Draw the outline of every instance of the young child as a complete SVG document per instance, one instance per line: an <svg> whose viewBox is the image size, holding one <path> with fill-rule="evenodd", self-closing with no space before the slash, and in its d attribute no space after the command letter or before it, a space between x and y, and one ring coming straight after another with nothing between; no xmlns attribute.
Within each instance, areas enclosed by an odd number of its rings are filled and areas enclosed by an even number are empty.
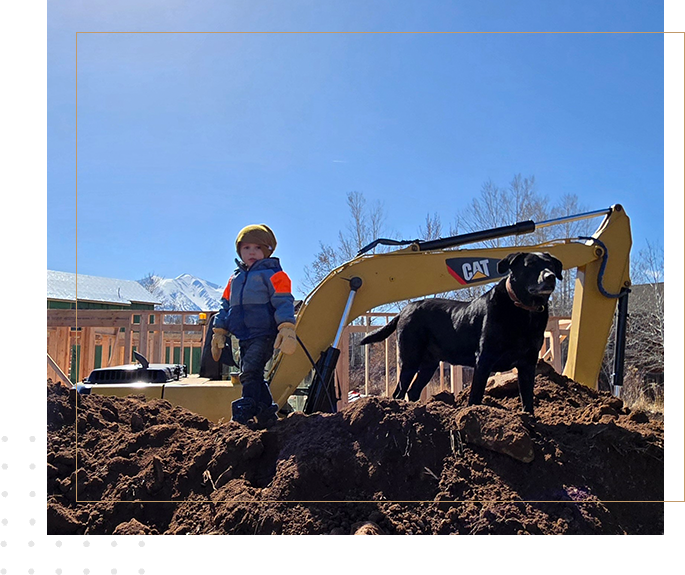
<svg viewBox="0 0 685 575"><path fill-rule="evenodd" d="M291 293L291 281L281 267L278 259L271 257L277 243L274 234L267 225L248 225L240 231L236 239L236 249L241 261L236 260L238 267L229 280L223 294L221 308L215 320L211 347L214 358L217 362L226 343L226 336L231 332L239 341L242 397L232 403L232 420L245 424L256 418L258 424L267 425L277 419L278 404L274 403L264 375L265 366L276 348L287 355L296 351L294 299Z"/></svg>

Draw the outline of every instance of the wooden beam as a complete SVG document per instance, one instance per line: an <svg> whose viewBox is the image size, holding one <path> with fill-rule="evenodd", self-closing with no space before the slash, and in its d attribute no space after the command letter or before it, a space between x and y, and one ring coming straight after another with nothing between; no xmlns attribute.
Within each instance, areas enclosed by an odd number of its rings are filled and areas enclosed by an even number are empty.
<svg viewBox="0 0 685 575"><path fill-rule="evenodd" d="M138 352L142 355L147 358L148 348L148 332L149 328L148 313L143 311L140 315L139 341Z"/></svg>
<svg viewBox="0 0 685 575"><path fill-rule="evenodd" d="M133 330L129 325L126 329L125 334L124 357L123 363L127 364L131 363L133 343Z"/></svg>
<svg viewBox="0 0 685 575"><path fill-rule="evenodd" d="M132 312L128 310L86 310L78 309L78 327L125 327L130 325ZM63 310L49 309L47 312L47 327L76 327L76 310Z"/></svg>
<svg viewBox="0 0 685 575"><path fill-rule="evenodd" d="M95 348L95 335L93 327L83 327L81 334L81 346L80 365L78 381L80 381L89 375L94 368Z"/></svg>
<svg viewBox="0 0 685 575"><path fill-rule="evenodd" d="M120 349L124 343L123 339L123 335L117 328L117 332L114 338L113 345L110 353L107 360L107 367L111 367L116 360L117 364L119 360Z"/></svg>
<svg viewBox="0 0 685 575"><path fill-rule="evenodd" d="M385 365L385 396L389 398L389 341L387 337L384 343Z"/></svg>
<svg viewBox="0 0 685 575"><path fill-rule="evenodd" d="M369 349L370 346L366 345L364 347L364 359L365 357L364 365L365 363L364 370L365 368L364 377L364 394L367 395L369 394L369 360L370 356ZM366 327L366 333L370 332L369 331L369 327L370 319L368 314L365 319Z"/></svg>
<svg viewBox="0 0 685 575"><path fill-rule="evenodd" d="M50 355L51 354L47 354L47 363L50 368L56 373L58 378L65 384L71 388L71 382L68 377Z"/></svg>
<svg viewBox="0 0 685 575"><path fill-rule="evenodd" d="M165 333L163 324L160 321L159 329L155 333L156 343L155 350L156 348L155 356L157 363L164 363L164 339Z"/></svg>
<svg viewBox="0 0 685 575"><path fill-rule="evenodd" d="M182 321L180 333L181 333L180 342L180 347L179 364L184 364L184 353L185 337L184 339L185 333L184 324L185 318L186 317L182 316L181 321Z"/></svg>
<svg viewBox="0 0 685 575"><path fill-rule="evenodd" d="M554 368L558 373L562 373L561 356L561 347L560 332L559 327L558 320L554 320L551 331L551 336L552 364Z"/></svg>

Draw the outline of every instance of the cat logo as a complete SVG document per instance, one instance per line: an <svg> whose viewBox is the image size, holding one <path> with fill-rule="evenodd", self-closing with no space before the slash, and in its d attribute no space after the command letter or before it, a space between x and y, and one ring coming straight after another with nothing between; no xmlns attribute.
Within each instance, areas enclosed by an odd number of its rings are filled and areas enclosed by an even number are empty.
<svg viewBox="0 0 685 575"><path fill-rule="evenodd" d="M446 261L448 272L462 285L497 279L505 275L497 272L497 264L500 259L492 258L477 259L471 258L451 258Z"/></svg>

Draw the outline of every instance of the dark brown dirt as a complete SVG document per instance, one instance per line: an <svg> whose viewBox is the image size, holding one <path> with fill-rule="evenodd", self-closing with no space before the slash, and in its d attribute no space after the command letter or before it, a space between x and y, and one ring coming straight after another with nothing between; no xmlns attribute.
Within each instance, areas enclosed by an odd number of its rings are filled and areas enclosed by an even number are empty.
<svg viewBox="0 0 685 575"><path fill-rule="evenodd" d="M48 383L48 534L56 534L502 534L663 534L663 423L642 412L631 412L607 393L597 393L558 374L542 363L536 381L536 418L520 413L516 384L489 385L484 406L466 407L466 394L441 394L423 405L380 398L362 398L337 414L307 416L295 413L266 430L254 431L233 422L216 424L163 400L93 396L79 397L78 416L73 393L60 384Z"/></svg>

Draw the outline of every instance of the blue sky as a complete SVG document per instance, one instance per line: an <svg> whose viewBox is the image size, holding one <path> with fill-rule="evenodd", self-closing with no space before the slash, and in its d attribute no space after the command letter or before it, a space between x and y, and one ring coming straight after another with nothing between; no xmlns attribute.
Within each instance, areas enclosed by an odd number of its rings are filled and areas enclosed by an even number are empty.
<svg viewBox="0 0 685 575"><path fill-rule="evenodd" d="M347 223L346 193L356 191L384 205L389 231L399 238L415 237L427 214L439 213L445 224L471 202L487 179L505 187L515 174L535 176L539 193L553 202L564 193L575 193L589 210L623 203L633 223L634 248L663 241L664 195L664 40L662 34L421 34L413 32L630 32L663 30L663 3L638 1L438 2L176 2L160 1L104 3L69 0L48 5L48 269L76 271L76 177L78 173L78 273L136 280L151 272L170 278L186 272L223 285L234 267L234 237L245 224L266 222L280 240L276 254L298 287L321 242L331 245ZM390 31L407 34L211 34L228 31L255 32ZM76 32L146 32L137 34L78 34L78 172L76 168ZM170 31L198 34L157 34Z"/></svg>
<svg viewBox="0 0 685 575"><path fill-rule="evenodd" d="M274 229L279 241L278 255L297 286L322 241L330 245L347 222L346 193L360 191L370 203L381 202L387 215L388 232L402 238L415 237L427 214L439 213L445 224L465 209L487 179L504 187L516 173L537 178L538 192L553 201L564 193L575 193L590 210L623 203L632 220L636 248L648 240L664 244L664 115L668 52L681 49L682 37L653 34L424 34L411 31L528 30L664 30L664 11L635 2L427 2L316 2L160 2L118 3L116 11L102 2L48 2L48 269L137 280L150 272L169 278L186 272L222 284L234 266L233 238L244 224L265 222ZM226 31L405 31L401 34L244 34L202 33ZM200 32L164 34L155 31Z"/></svg>

